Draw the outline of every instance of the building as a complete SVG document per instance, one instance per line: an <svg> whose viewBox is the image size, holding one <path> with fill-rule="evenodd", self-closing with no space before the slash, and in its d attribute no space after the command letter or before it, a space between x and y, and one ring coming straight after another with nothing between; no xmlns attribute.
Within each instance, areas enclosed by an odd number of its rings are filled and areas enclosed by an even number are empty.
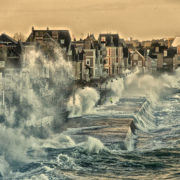
<svg viewBox="0 0 180 180"><path fill-rule="evenodd" d="M28 38L27 38L26 42L30 42L40 46L41 47L46 49L44 50L50 50L49 45L50 44L58 45L62 48L62 52L63 52L66 59L69 60L70 60L69 57L71 53L70 51L71 45L71 38L70 34L68 30L51 30L48 28L45 30L35 30L33 26L32 28L32 31Z"/></svg>
<svg viewBox="0 0 180 180"><path fill-rule="evenodd" d="M2 34L0 37L0 66L1 72L4 68L8 69L12 69L16 68L16 69L21 67L21 56L22 48L22 43L20 42L15 41L14 39L9 36L5 34Z"/></svg>
<svg viewBox="0 0 180 180"><path fill-rule="evenodd" d="M130 58L131 64L132 69L134 69L138 67L138 69L142 72L144 72L145 64L145 57L137 50L129 50L130 54Z"/></svg>
<svg viewBox="0 0 180 180"><path fill-rule="evenodd" d="M74 80L78 81L79 80L81 81L85 79L84 76L84 61L85 53L83 49L83 48L76 46L76 45L74 42L71 46L72 57L71 58L73 68L73 72Z"/></svg>
<svg viewBox="0 0 180 180"><path fill-rule="evenodd" d="M170 48L166 50L165 49L163 53L159 53L157 57L157 70L161 72L173 72L173 68L174 69L176 65L174 64L178 63L176 61L176 57L174 60L174 58L177 53L177 49L172 47Z"/></svg>
<svg viewBox="0 0 180 180"><path fill-rule="evenodd" d="M146 67L146 71L150 73L154 73L157 72L157 56L155 57L146 56L145 67Z"/></svg>
<svg viewBox="0 0 180 180"><path fill-rule="evenodd" d="M84 49L85 55L84 64L85 74L86 80L91 79L96 79L97 67L96 59L97 61L96 54L97 56L96 52L95 43L96 40L93 34L88 35L84 40Z"/></svg>
<svg viewBox="0 0 180 180"><path fill-rule="evenodd" d="M106 72L106 74L110 76L119 74L125 66L124 64L123 53L123 44L124 42L120 39L118 34L100 34L98 39L100 46L103 51L102 53L104 54L103 60L104 68L104 72Z"/></svg>

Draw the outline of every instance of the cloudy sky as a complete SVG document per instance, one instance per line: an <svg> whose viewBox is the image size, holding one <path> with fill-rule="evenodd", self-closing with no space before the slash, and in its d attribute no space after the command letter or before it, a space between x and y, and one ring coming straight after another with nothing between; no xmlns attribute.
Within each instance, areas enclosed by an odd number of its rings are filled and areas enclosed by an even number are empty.
<svg viewBox="0 0 180 180"><path fill-rule="evenodd" d="M85 36L88 32L97 34L103 32L115 32L119 33L121 37L125 38L132 37L140 39L145 39L180 36L180 0L0 0L0 33L6 32L7 34L12 35L17 32L21 32L27 36L31 31L31 27L33 26L37 29L46 29L47 25L51 29L70 29L72 36L78 37Z"/></svg>

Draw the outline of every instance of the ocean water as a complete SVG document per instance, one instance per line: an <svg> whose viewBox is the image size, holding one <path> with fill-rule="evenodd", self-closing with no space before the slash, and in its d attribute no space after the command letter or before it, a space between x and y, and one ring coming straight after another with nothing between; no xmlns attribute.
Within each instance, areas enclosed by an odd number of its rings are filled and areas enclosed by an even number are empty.
<svg viewBox="0 0 180 180"><path fill-rule="evenodd" d="M106 97L100 105L98 105L99 99L102 98L99 90L90 87L78 88L71 93L63 93L72 83L71 78L67 79L71 73L67 72L66 63L61 57L61 63L57 60L58 66L62 71L56 71L57 64L48 66L55 76L51 80L51 86L46 82L44 77L34 76L29 72L23 83L29 86L23 90L24 95L18 93L19 89L16 91L14 87L17 83L16 81L9 89L13 89L13 97L11 102L7 103L5 113L1 115L0 134L0 179L29 180L94 179L161 179L180 179L180 77L180 70L172 75L164 74L158 77L154 77L148 74L140 75L136 72L124 78L117 78L109 81L101 86L107 89ZM124 117L132 118L134 123L135 129L129 133L127 138L118 141L118 138L105 136L101 135L96 137L91 133L99 127L98 119L115 118L126 118ZM37 52L33 51L28 58L35 60L42 56ZM38 96L41 90L50 96ZM67 119L63 116L64 111L69 111L69 115ZM21 96L21 101L17 102L16 97ZM23 78L17 74L16 80ZM9 96L5 101L11 101ZM88 130L89 133L82 133ZM30 70L32 65L28 65ZM111 97L112 102L108 101ZM34 64L32 70L34 73ZM57 81L59 78L59 72L61 78ZM16 100L15 104L11 103Z"/></svg>

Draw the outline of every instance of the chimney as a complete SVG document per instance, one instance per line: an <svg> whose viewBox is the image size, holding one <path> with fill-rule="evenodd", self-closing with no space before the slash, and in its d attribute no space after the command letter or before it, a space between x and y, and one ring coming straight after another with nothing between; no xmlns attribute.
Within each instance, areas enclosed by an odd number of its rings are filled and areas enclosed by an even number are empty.
<svg viewBox="0 0 180 180"><path fill-rule="evenodd" d="M34 31L34 26L32 26L32 31Z"/></svg>
<svg viewBox="0 0 180 180"><path fill-rule="evenodd" d="M49 27L47 27L47 31L49 31Z"/></svg>
<svg viewBox="0 0 180 180"><path fill-rule="evenodd" d="M113 37L112 35L111 38L111 46L114 46Z"/></svg>

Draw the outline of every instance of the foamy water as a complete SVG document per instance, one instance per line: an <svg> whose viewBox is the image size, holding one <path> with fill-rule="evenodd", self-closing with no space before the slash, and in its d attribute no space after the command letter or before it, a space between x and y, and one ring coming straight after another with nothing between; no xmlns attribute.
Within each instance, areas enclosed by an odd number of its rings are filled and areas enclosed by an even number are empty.
<svg viewBox="0 0 180 180"><path fill-rule="evenodd" d="M55 59L50 61L44 57L42 53L34 49L23 56L25 57L26 63L20 73L16 73L16 77L10 79L9 89L12 93L8 97L0 128L0 172L2 179L36 179L40 180L55 179L118 179L127 178L138 179L171 178L178 179L179 175L180 164L179 160L180 154L180 120L180 85L179 70L173 75L166 74L156 77L146 74L140 77L137 71L124 78L118 77L109 81L101 86L106 86L107 91L106 98L102 105L98 106L100 95L98 89L87 87L83 89L78 88L75 90L71 90L72 80L72 67L70 63L65 61L62 56L60 50L55 49ZM134 123L136 127L134 134L130 132L124 142L115 142L113 135L110 143L108 137L99 136L97 138L82 132L90 132L100 127L97 125L86 127L85 125L101 117L106 118L129 117L134 118ZM63 130L63 127L76 121L78 117L79 124L74 124L75 128L67 127ZM132 107L142 105L139 111L130 110ZM67 110L69 113L69 119L67 120L64 115ZM65 89L69 89L68 93Z"/></svg>

